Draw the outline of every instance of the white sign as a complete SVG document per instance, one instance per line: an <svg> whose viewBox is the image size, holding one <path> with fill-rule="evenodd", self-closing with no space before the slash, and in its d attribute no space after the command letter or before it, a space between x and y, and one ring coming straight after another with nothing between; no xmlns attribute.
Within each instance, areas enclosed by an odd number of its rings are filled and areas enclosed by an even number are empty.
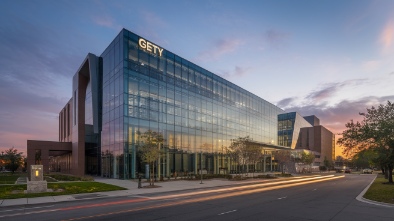
<svg viewBox="0 0 394 221"><path fill-rule="evenodd" d="M152 43L144 39L140 38L139 41L139 47L144 49L152 53L157 54L160 56L162 56L163 49Z"/></svg>

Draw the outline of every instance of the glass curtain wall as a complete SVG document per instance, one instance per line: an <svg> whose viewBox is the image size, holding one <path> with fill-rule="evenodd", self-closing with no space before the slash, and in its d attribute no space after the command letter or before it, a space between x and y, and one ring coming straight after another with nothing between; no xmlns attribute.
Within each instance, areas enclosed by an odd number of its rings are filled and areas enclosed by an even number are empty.
<svg viewBox="0 0 394 221"><path fill-rule="evenodd" d="M199 173L200 168L205 173L212 173L216 174L228 172L236 165L225 157L225 149L231 144L231 140L239 137L250 136L254 141L273 144L277 141L277 115L283 112L280 108L235 85L164 49L161 55L149 52L139 47L138 42L140 37L124 29L102 55L103 59L103 116L102 149L103 176L118 178L136 178L139 173L145 173L146 165L138 158L137 147L140 134L150 130L162 133L165 139L162 156L156 166L158 175L166 177L191 173Z"/></svg>
<svg viewBox="0 0 394 221"><path fill-rule="evenodd" d="M100 153L99 149L100 145L100 134L94 133L93 124L93 115L92 88L91 81L90 78L86 89L85 100L85 174L95 175L99 175L100 173Z"/></svg>
<svg viewBox="0 0 394 221"><path fill-rule="evenodd" d="M278 144L282 146L292 147L291 148L291 149L295 149L297 141L299 137L301 128L310 127L312 127L312 125L304 119L301 115L296 112L289 112L291 113L286 113L278 115Z"/></svg>

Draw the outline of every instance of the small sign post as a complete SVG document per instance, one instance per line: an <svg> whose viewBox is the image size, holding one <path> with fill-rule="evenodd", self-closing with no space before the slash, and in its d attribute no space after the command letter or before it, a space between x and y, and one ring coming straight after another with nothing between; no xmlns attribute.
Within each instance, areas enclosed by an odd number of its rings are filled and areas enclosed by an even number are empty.
<svg viewBox="0 0 394 221"><path fill-rule="evenodd" d="M30 168L30 182L28 179L27 184L27 193L32 193L47 192L47 180L46 182L43 178L43 165L31 165Z"/></svg>

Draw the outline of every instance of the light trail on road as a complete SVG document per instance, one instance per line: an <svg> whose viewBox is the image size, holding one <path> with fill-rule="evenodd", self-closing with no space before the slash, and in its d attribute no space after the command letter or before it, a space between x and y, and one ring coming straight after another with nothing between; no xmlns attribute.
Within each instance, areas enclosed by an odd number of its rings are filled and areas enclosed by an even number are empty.
<svg viewBox="0 0 394 221"><path fill-rule="evenodd" d="M345 177L344 175L340 176L329 175L331 176L316 177L307 179L303 179L303 182L299 182L295 183L289 181L284 183L288 183L287 185L273 186L269 186L265 188L260 189L244 190L240 192L236 192L221 194L222 195L200 197L193 199L188 199L180 200L176 202L171 202L148 206L118 211L88 216L80 217L68 219L62 221L69 221L95 218L118 214L134 212L144 210L153 209L172 206L180 205L188 203L193 203L219 199L255 193L291 187L320 182L337 179ZM163 199L176 196L178 197L181 195L186 196L195 195L195 193L191 194L183 194L171 195L160 197L153 197L149 200L154 200ZM218 192L214 190L209 191L200 191L199 195L203 192L207 193ZM283 184L285 181L280 181L275 184ZM233 188L225 188L228 189L240 189L235 187ZM257 186L267 186L261 184ZM222 188L220 192L223 192Z"/></svg>
<svg viewBox="0 0 394 221"><path fill-rule="evenodd" d="M122 200L103 203L98 203L75 206L60 208L47 209L39 210L35 210L27 212L21 212L13 214L8 214L0 215L0 218L45 213L87 209L92 208L105 207L119 205L124 205L143 202L153 202L159 204L130 209L111 212L88 216L79 217L65 220L75 220L86 219L124 213L172 206L184 204L188 203L192 203L238 196L279 189L308 184L325 181L342 178L345 176L341 176L327 175L325 176L320 176L298 177L294 179L252 184L246 183L248 185L241 186L221 188L210 190L202 190L193 192L152 197L136 196L132 199ZM215 193L219 195L201 196L204 195L211 194ZM199 197L191 199L189 197L197 195ZM163 200L171 200L171 202L167 201L163 202ZM178 200L175 203L174 200ZM38 209L38 207L34 208Z"/></svg>
<svg viewBox="0 0 394 221"><path fill-rule="evenodd" d="M157 200L162 199L166 199L176 197L180 197L198 195L212 193L217 193L236 190L248 189L252 188L269 186L281 184L294 183L311 180L322 179L336 176L334 175L328 175L326 176L322 176L304 177L292 180L279 181L273 182L262 183L237 187L233 187L217 189L213 190L204 190L191 193L174 194L156 197L151 197L151 199L155 199Z"/></svg>

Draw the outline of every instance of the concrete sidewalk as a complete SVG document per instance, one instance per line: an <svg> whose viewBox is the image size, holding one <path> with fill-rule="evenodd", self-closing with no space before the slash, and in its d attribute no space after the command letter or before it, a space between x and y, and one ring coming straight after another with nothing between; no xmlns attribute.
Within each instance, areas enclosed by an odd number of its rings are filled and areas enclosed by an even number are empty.
<svg viewBox="0 0 394 221"><path fill-rule="evenodd" d="M99 177L95 177L95 181L114 185L126 188L128 190L111 191L69 195L50 196L30 198L8 199L0 199L0 207L37 204L44 203L51 203L78 200L83 200L95 198L140 195L152 193L160 193L195 189L208 188L241 184L261 182L271 181L269 180L260 180L262 179L255 180L235 181L231 181L224 179L219 179L203 180L203 184L200 184L201 180L174 180L158 182L154 184L161 187L155 188L144 188L138 189L138 184L137 180L127 180L111 179ZM143 182L141 186L148 186L149 182Z"/></svg>

